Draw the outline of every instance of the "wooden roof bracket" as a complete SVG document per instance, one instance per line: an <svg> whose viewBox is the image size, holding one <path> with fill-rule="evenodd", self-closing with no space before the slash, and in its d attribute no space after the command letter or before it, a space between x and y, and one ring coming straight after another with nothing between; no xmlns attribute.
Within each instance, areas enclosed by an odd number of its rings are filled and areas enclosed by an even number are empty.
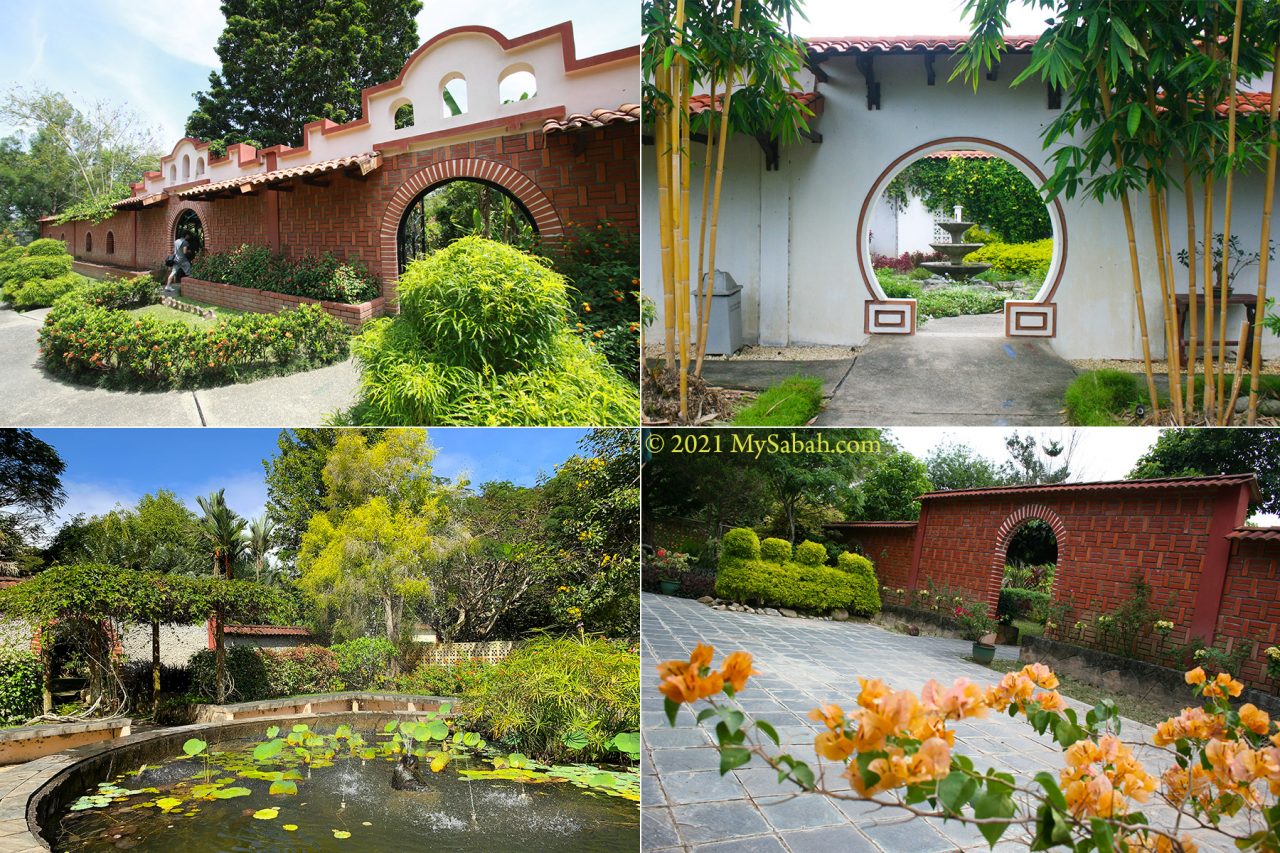
<svg viewBox="0 0 1280 853"><path fill-rule="evenodd" d="M867 91L867 110L877 110L881 109L880 84L875 78L873 62L873 56L869 54L859 54L855 60L857 68L862 74L866 83Z"/></svg>
<svg viewBox="0 0 1280 853"><path fill-rule="evenodd" d="M924 61L927 78L927 86L933 86L936 84L935 59L935 52L929 51L924 53Z"/></svg>
<svg viewBox="0 0 1280 853"><path fill-rule="evenodd" d="M812 54L808 54L806 62L807 68L814 76L816 82L821 83L829 82L829 76L821 66L821 60Z"/></svg>
<svg viewBox="0 0 1280 853"><path fill-rule="evenodd" d="M1062 109L1062 89L1051 83L1047 83L1047 108L1051 110L1058 110Z"/></svg>
<svg viewBox="0 0 1280 853"><path fill-rule="evenodd" d="M997 58L992 64L985 77L988 81L997 81L1000 68L1000 60Z"/></svg>
<svg viewBox="0 0 1280 853"><path fill-rule="evenodd" d="M777 171L780 167L780 150L777 138L766 134L757 134L755 138L763 151L765 156L765 161L766 171Z"/></svg>

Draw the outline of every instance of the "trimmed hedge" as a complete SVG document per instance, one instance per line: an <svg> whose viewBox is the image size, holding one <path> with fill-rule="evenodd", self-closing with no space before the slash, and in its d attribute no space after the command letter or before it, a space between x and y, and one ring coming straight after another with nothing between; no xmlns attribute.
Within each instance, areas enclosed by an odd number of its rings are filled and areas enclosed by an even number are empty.
<svg viewBox="0 0 1280 853"><path fill-rule="evenodd" d="M197 279L328 301L357 304L372 300L381 294L378 282L359 259L341 261L330 253L293 260L272 253L268 247L245 244L231 252L222 254L202 253L192 265L192 276Z"/></svg>
<svg viewBox="0 0 1280 853"><path fill-rule="evenodd" d="M383 686L389 679L397 654L396 646L384 637L363 637L332 645L330 649L337 661L337 674L344 689L370 689Z"/></svg>
<svg viewBox="0 0 1280 853"><path fill-rule="evenodd" d="M840 554L837 568L821 565L807 565L791 560L791 545L784 540L768 539L760 544L754 532L746 529L735 529L725 533L715 591L719 597L737 601L753 601L763 605L821 612L843 609L855 614L869 616L880 611L879 584L870 560L848 553ZM803 546L817 543L801 543L806 555L812 555L812 550ZM786 555L781 559L771 559L770 555Z"/></svg>
<svg viewBox="0 0 1280 853"><path fill-rule="evenodd" d="M10 300L16 310L27 310L52 305L57 299L81 286L84 280L75 273L68 272L53 278L32 280L14 292Z"/></svg>
<svg viewBox="0 0 1280 853"><path fill-rule="evenodd" d="M997 616L1009 619L1020 618L1043 621L1052 599L1049 593L1036 590L1013 587L1001 588L997 608Z"/></svg>
<svg viewBox="0 0 1280 853"><path fill-rule="evenodd" d="M206 328L196 328L184 322L130 314L123 310L159 301L158 284L146 276L127 281L114 281L92 284L59 298L38 336L45 364L51 371L77 378L108 379L118 384L152 387L195 387L234 381L243 370L274 366L303 369L337 361L348 353L348 333L342 323L312 304L274 314L246 314L226 319Z"/></svg>
<svg viewBox="0 0 1280 853"><path fill-rule="evenodd" d="M1053 245L1052 238L1026 243L989 243L966 257L966 262L981 262L990 263L997 272L1020 277L1032 277L1039 271L1047 268L1052 259Z"/></svg>
<svg viewBox="0 0 1280 853"><path fill-rule="evenodd" d="M10 247L0 251L0 293L16 310L26 310L51 305L59 297L79 287L83 279L71 272L73 259L61 241L42 238L25 247Z"/></svg>
<svg viewBox="0 0 1280 853"><path fill-rule="evenodd" d="M794 547L794 561L805 566L821 566L827 562L827 552L824 546L810 540L805 540Z"/></svg>

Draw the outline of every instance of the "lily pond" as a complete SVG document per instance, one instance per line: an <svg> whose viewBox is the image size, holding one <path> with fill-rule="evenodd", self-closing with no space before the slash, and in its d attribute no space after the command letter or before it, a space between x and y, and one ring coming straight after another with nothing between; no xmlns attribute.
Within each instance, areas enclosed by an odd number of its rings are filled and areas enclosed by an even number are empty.
<svg viewBox="0 0 1280 853"><path fill-rule="evenodd" d="M192 738L175 757L124 773L85 793L60 816L54 848L63 851L275 851L448 850L452 853L555 850L583 853L636 850L639 837L639 770L582 764L544 765L520 754L501 753L473 732L460 731L448 717L446 708L413 721L391 721L369 731L367 722L349 718L329 731L323 721L266 727L260 740L236 740L213 744ZM425 790L393 790L392 777L401 756L417 755ZM639 753L638 735L618 735L618 749L625 754Z"/></svg>

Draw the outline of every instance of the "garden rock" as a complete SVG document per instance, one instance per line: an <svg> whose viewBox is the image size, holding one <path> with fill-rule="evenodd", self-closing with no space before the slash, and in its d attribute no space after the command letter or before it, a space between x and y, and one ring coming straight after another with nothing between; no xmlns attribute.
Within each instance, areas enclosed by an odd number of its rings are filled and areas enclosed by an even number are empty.
<svg viewBox="0 0 1280 853"><path fill-rule="evenodd" d="M797 618L797 612L789 608L780 608L779 611L780 615L785 617L792 618Z"/></svg>
<svg viewBox="0 0 1280 853"><path fill-rule="evenodd" d="M710 596L704 596L697 598L698 602L702 604L707 605L713 604L715 600Z"/></svg>
<svg viewBox="0 0 1280 853"><path fill-rule="evenodd" d="M836 609L831 612L830 619L841 622L848 621L849 615L847 611L843 609Z"/></svg>
<svg viewBox="0 0 1280 853"><path fill-rule="evenodd" d="M765 608L764 611L765 615L774 616L781 616L780 612L775 608Z"/></svg>

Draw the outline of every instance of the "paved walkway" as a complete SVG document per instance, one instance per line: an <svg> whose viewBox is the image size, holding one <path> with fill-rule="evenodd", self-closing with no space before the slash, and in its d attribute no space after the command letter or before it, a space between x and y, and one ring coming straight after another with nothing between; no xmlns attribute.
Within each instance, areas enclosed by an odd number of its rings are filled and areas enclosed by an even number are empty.
<svg viewBox="0 0 1280 853"><path fill-rule="evenodd" d="M694 725L692 715L682 708L678 728L669 728L657 689L656 665L663 660L687 658L697 641L713 644L719 655L741 648L752 653L762 674L754 678L739 703L749 716L771 722L793 754L815 763L812 742L818 724L804 717L810 709L830 700L849 708L855 704L857 676L880 677L894 687L918 690L932 677L946 684L963 675L983 684L998 680L992 670L964 660L970 645L962 641L901 635L862 623L840 623L714 611L691 600L646 594L642 595L642 849L646 851L694 851L698 853L817 853L821 851L911 853L989 849L978 831L963 825L905 817L900 811L871 809L865 802L829 800L815 794L792 795L797 789L778 785L775 773L758 761L720 777L718 756L706 731ZM1055 772L1063 766L1060 752L1047 737L1038 737L1025 721L995 714L986 719L955 725L958 751L973 757L978 767L994 767L1027 777L1043 769ZM1152 729L1130 721L1123 722L1126 740L1146 739ZM1003 840L996 851L1026 851L1026 841ZM1202 850L1235 848L1210 843L1201 843ZM837 773L827 773L828 786L836 787ZM1158 765L1147 755L1140 755L1150 769ZM1000 657L1013 657L1013 649L1001 648Z"/></svg>
<svg viewBox="0 0 1280 853"><path fill-rule="evenodd" d="M349 408L354 403L360 375L352 359L307 372L246 383L194 391L120 392L70 384L50 376L41 365L37 342L38 331L48 308L22 313L0 308L0 426L148 426L155 427L196 426L289 427L322 425L329 414Z"/></svg>

